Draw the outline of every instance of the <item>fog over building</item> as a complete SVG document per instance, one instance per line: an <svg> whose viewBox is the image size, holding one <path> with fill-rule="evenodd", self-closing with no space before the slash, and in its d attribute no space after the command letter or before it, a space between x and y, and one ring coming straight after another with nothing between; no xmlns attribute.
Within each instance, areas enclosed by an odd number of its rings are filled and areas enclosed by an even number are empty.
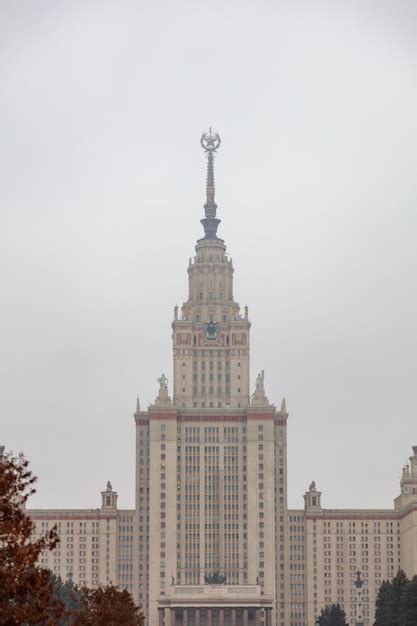
<svg viewBox="0 0 417 626"><path fill-rule="evenodd" d="M289 421L285 398L274 405L267 395L268 379L263 370L257 375L255 389L250 389L250 317L247 305L242 309L233 297L233 264L218 233L219 221L215 196L214 161L220 145L220 136L211 130L200 138L207 160L207 178L202 237L196 242L195 255L188 263L188 298L182 307L174 306L172 326L173 372L172 393L165 373L159 377L156 401L143 411L138 400L134 415L136 431L136 510L117 510L117 494L108 481L99 510L30 510L39 535L56 523L62 540L53 553L41 556L41 563L65 578L72 575L74 582L93 586L111 582L129 590L144 609L149 626L312 626L324 604L340 602L350 623L373 624L376 593L382 580L393 577L400 566L409 577L417 574L417 446L402 474L401 492L391 510L334 510L322 508L321 493L313 480L304 496L304 508L289 510L287 506L287 425ZM169 280L169 266L161 279ZM312 479L306 467L306 485Z"/></svg>

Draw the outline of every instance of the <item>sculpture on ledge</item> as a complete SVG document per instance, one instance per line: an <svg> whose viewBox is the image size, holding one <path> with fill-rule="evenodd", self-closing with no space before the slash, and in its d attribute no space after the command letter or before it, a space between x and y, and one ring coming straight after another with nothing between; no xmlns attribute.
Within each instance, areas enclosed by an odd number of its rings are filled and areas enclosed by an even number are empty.
<svg viewBox="0 0 417 626"><path fill-rule="evenodd" d="M206 584L217 585L222 585L226 582L226 578L227 578L225 574L214 573L212 574L204 575L204 579L206 583Z"/></svg>
<svg viewBox="0 0 417 626"><path fill-rule="evenodd" d="M164 373L157 380L160 386L160 390L168 390L168 380Z"/></svg>
<svg viewBox="0 0 417 626"><path fill-rule="evenodd" d="M260 374L258 374L256 382L256 390L259 391L264 391L264 381L265 373L262 369Z"/></svg>
<svg viewBox="0 0 417 626"><path fill-rule="evenodd" d="M266 397L264 384L265 380L265 374L264 370L261 370L256 379L255 390L251 397L250 406L254 408L275 408L269 402L268 398Z"/></svg>

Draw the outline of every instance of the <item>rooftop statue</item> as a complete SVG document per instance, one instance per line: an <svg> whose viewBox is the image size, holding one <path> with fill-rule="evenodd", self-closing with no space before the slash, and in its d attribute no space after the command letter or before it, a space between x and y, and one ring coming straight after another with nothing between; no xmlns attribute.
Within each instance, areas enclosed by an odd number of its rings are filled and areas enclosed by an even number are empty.
<svg viewBox="0 0 417 626"><path fill-rule="evenodd" d="M160 386L160 390L168 390L168 380L164 373L157 379L157 380Z"/></svg>
<svg viewBox="0 0 417 626"><path fill-rule="evenodd" d="M262 370L260 374L258 374L256 382L256 390L259 391L264 391L264 370Z"/></svg>

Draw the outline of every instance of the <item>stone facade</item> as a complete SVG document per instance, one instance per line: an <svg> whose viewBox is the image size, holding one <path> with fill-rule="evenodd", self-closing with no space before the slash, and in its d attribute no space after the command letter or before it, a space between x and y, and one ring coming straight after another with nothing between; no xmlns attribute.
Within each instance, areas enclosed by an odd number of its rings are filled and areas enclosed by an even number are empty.
<svg viewBox="0 0 417 626"><path fill-rule="evenodd" d="M180 311L175 306L172 324L173 352L173 395L171 400L166 375L160 376L158 395L148 409L142 411L138 400L134 416L136 428L136 468L135 511L117 510L117 495L109 484L103 493L100 510L29 510L39 535L56 523L62 542L53 553L42 555L41 562L66 579L70 574L75 582L92 586L112 582L130 591L145 611L148 626L313 626L323 605L339 601L352 624L360 618L366 626L372 623L377 590L383 579L391 578L401 566L409 576L417 575L417 446L403 472L400 494L392 510L329 510L321 507L321 494L313 482L304 497L304 510L287 510L287 411L284 399L278 410L266 397L263 372L258 374L252 395L250 387L250 324L247 306L242 312L233 295L233 265L223 240L217 237L218 220L214 198L214 156L221 139L211 133L201 138L208 160L204 236L198 240L188 267L188 296ZM354 584L359 570L363 583L360 597Z"/></svg>
<svg viewBox="0 0 417 626"><path fill-rule="evenodd" d="M289 558L286 568L288 581L290 614L288 623L292 626L313 626L322 606L338 602L346 612L349 623L354 624L361 622L366 626L373 624L377 594L382 581L392 579L401 567L410 579L417 574L417 446L415 446L409 464L404 467L400 486L401 494L395 501L395 508L383 510L356 510L324 509L321 505L321 494L313 481L304 497L305 503L304 510L288 510L289 532ZM355 584L358 570L363 581L360 602Z"/></svg>
<svg viewBox="0 0 417 626"><path fill-rule="evenodd" d="M102 492L102 508L92 509L69 509L65 510L47 509L28 510L27 512L35 523L35 537L41 537L55 525L60 538L60 543L53 552L45 551L40 556L40 564L65 580L71 578L77 585L93 587L108 584L115 584L121 589L127 589L130 593L135 593L134 581L133 552L136 518L134 510L117 510L117 495L108 481L106 490Z"/></svg>

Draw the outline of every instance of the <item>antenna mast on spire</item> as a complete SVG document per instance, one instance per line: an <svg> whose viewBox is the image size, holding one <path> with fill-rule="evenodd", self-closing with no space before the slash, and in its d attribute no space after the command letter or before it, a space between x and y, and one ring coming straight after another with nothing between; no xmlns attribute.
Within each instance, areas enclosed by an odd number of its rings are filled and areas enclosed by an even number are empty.
<svg viewBox="0 0 417 626"><path fill-rule="evenodd" d="M200 143L208 159L206 189L206 202L204 206L205 212L205 218L201 220L205 233L205 239L217 239L216 233L220 220L216 218L216 212L217 206L215 202L214 166L214 156L221 143L220 136L216 133L213 134L211 126L208 133L205 133L201 136Z"/></svg>

